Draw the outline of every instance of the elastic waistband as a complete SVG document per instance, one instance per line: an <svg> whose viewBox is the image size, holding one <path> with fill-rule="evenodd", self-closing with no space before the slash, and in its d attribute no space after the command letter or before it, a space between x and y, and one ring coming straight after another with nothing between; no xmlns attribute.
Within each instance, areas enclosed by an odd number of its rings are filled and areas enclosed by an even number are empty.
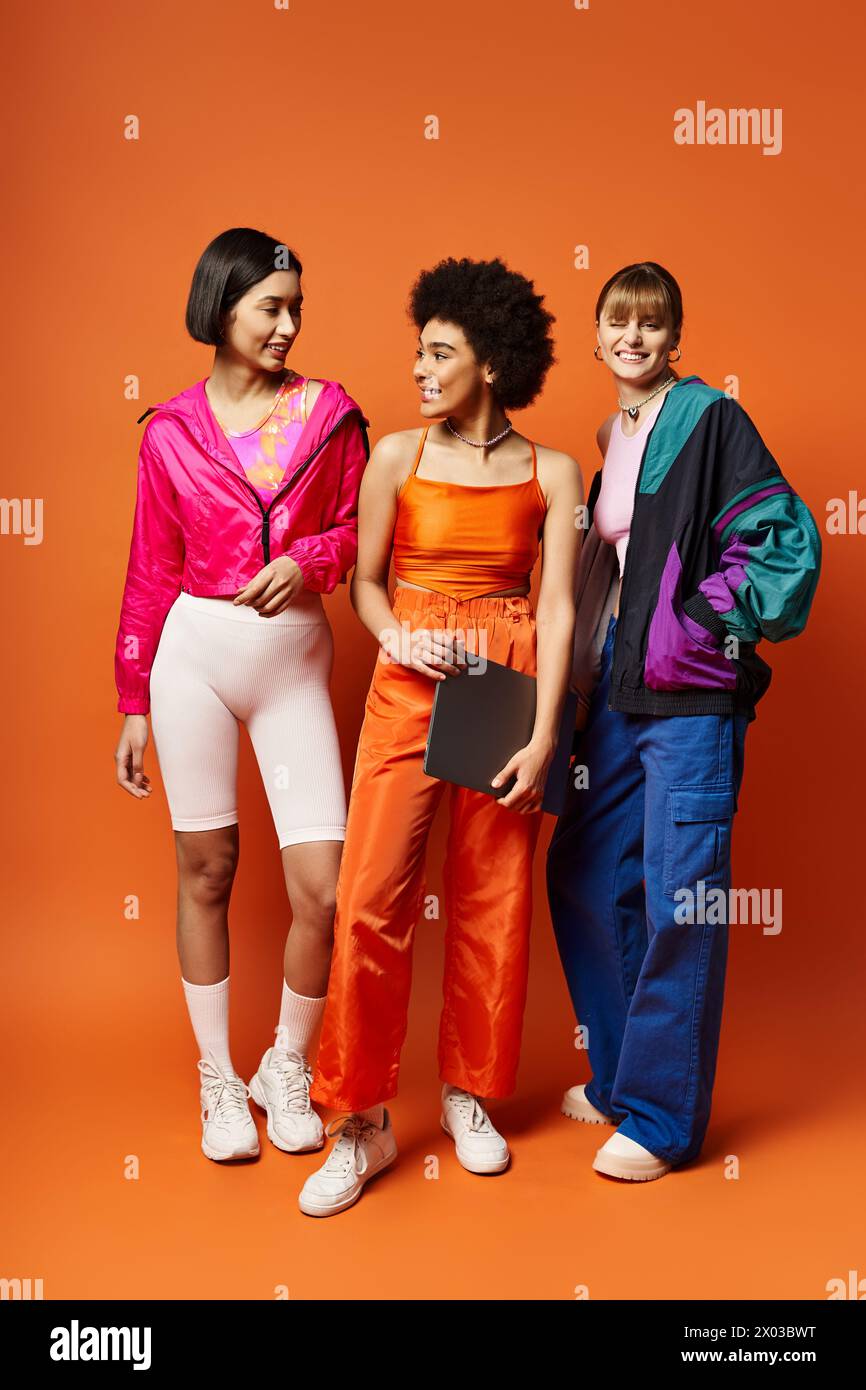
<svg viewBox="0 0 866 1390"><path fill-rule="evenodd" d="M392 601L394 611L405 610L428 612L438 615L459 615L465 617L476 617L505 615L533 617L534 611L530 595L476 597L463 600L442 593L417 590L402 586L395 586Z"/></svg>
<svg viewBox="0 0 866 1390"><path fill-rule="evenodd" d="M176 601L192 611L224 620L256 624L263 630L274 626L328 623L320 593L304 590L281 612L270 616L260 614L249 604L234 604L231 598L193 595L182 589Z"/></svg>

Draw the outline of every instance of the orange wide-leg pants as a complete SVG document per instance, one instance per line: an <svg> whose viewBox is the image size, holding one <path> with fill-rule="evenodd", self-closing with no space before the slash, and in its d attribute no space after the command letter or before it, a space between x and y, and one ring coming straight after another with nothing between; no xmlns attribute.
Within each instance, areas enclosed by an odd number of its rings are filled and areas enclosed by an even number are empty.
<svg viewBox="0 0 866 1390"><path fill-rule="evenodd" d="M524 814L502 807L495 797L434 779L422 771L429 721L437 682L405 665L377 660L367 698L354 771L336 901L335 936L326 1007L311 1094L314 1100L338 1110L362 1110L396 1095L401 1049L406 1035L414 933L425 895L425 847L431 823L443 793L450 795L451 820L444 873L446 915L444 997L437 1044L440 1079L486 1098L509 1096L515 1088L527 984L532 898L532 861L543 813ZM458 600L438 594L396 586L392 606L405 631L422 627L458 630L471 651L535 676L536 672L535 618L528 596ZM466 673L446 679L471 679Z"/></svg>

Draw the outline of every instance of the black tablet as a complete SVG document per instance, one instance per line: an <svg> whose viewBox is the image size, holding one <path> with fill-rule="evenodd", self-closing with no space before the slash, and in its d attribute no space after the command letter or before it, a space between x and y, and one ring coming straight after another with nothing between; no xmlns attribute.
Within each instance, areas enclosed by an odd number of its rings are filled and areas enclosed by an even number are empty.
<svg viewBox="0 0 866 1390"><path fill-rule="evenodd" d="M516 784L514 776L498 788L489 783L516 751L527 744L531 738L535 717L537 679L488 658L482 660L467 651L467 669L436 684L423 767L426 774L500 798ZM548 773L541 809L557 815L563 809L577 710L577 694L567 690L557 745Z"/></svg>

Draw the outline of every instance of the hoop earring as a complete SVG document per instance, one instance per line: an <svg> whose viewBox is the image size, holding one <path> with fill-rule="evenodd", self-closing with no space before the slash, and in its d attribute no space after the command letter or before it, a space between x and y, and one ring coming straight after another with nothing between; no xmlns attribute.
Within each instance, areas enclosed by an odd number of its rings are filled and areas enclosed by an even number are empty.
<svg viewBox="0 0 866 1390"><path fill-rule="evenodd" d="M593 356L597 361L604 360L598 357L598 350L601 344L597 344L593 352Z"/></svg>
<svg viewBox="0 0 866 1390"><path fill-rule="evenodd" d="M676 358L672 358L668 355L668 362L677 362L681 360L682 355L680 351L678 344L675 350L678 354Z"/></svg>

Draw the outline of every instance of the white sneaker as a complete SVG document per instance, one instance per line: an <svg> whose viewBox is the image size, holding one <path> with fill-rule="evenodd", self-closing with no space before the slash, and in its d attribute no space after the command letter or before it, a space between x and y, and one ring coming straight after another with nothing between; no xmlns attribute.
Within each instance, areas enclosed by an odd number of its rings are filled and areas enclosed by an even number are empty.
<svg viewBox="0 0 866 1390"><path fill-rule="evenodd" d="M299 1195L299 1206L302 1212L312 1216L327 1216L342 1211L357 1201L366 1182L392 1163L398 1154L388 1110L384 1108L382 1128L356 1112L343 1117L333 1131L328 1125L326 1132L340 1135L324 1164L307 1178Z"/></svg>
<svg viewBox="0 0 866 1390"><path fill-rule="evenodd" d="M616 1121L610 1116L600 1111L589 1102L585 1095L585 1084L580 1084L570 1088L564 1093L561 1106L561 1112L570 1118L592 1124L601 1124L616 1125Z"/></svg>
<svg viewBox="0 0 866 1390"><path fill-rule="evenodd" d="M250 1081L250 1093L256 1104L267 1112L267 1136L275 1146L286 1152L303 1152L320 1149L324 1143L324 1129L320 1118L310 1102L311 1070L306 1060L296 1052L272 1046L264 1053L258 1069Z"/></svg>
<svg viewBox="0 0 866 1390"><path fill-rule="evenodd" d="M489 1174L501 1172L508 1166L510 1155L507 1143L493 1126L479 1097L445 1083L442 1092L441 1126L455 1141L457 1158L463 1167L474 1173Z"/></svg>
<svg viewBox="0 0 866 1390"><path fill-rule="evenodd" d="M201 1078L200 1096L202 1127L202 1150L207 1157L216 1161L255 1157L260 1153L257 1129L248 1104L249 1089L240 1077L229 1075L221 1067L209 1048L209 1057L198 1061Z"/></svg>

